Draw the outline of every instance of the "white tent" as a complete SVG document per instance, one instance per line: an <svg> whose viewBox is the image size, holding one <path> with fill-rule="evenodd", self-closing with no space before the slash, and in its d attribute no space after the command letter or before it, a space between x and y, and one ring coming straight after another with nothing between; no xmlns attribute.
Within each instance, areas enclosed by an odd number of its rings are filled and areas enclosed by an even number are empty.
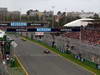
<svg viewBox="0 0 100 75"><path fill-rule="evenodd" d="M91 21L95 19L85 18L83 19L79 19L71 22L64 25L66 27L78 27L83 26L87 26L89 22L87 21Z"/></svg>
<svg viewBox="0 0 100 75"><path fill-rule="evenodd" d="M0 31L0 38L3 38L5 34L5 32L1 30Z"/></svg>

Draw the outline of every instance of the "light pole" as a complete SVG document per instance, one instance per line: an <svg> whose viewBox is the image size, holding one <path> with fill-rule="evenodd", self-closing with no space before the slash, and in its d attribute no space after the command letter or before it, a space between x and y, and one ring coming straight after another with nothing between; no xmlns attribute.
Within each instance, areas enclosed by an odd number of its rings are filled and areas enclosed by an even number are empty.
<svg viewBox="0 0 100 75"><path fill-rule="evenodd" d="M21 21L21 7L20 10L20 18L19 16L20 19L20 23ZM20 33L19 34L21 33L21 37L22 36L22 32L18 32Z"/></svg>
<svg viewBox="0 0 100 75"><path fill-rule="evenodd" d="M53 11L52 18L52 28L54 28L54 10L55 6L52 6L52 13ZM52 37L53 41L52 42L52 47L54 45L55 41L55 36L54 35L56 34L52 33Z"/></svg>
<svg viewBox="0 0 100 75"><path fill-rule="evenodd" d="M20 9L20 23L21 21L21 7Z"/></svg>
<svg viewBox="0 0 100 75"><path fill-rule="evenodd" d="M82 40L82 36L83 26L81 24L80 31L79 38L81 42Z"/></svg>
<svg viewBox="0 0 100 75"><path fill-rule="evenodd" d="M54 28L54 10L55 6L52 6L52 13L53 11L52 18L52 28Z"/></svg>

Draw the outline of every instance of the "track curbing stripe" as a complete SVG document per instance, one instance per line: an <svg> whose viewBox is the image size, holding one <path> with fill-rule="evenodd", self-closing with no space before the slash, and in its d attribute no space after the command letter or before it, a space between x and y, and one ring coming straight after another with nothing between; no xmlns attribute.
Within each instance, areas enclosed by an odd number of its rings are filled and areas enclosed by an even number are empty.
<svg viewBox="0 0 100 75"><path fill-rule="evenodd" d="M29 75L29 74L21 62L19 58L15 55L14 55L16 58L22 69L24 70L25 74L25 75Z"/></svg>

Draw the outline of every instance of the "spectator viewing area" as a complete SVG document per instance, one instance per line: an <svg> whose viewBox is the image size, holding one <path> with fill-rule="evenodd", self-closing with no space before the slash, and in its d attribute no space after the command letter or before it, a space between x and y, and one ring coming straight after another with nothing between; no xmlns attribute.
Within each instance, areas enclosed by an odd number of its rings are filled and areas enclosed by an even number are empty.
<svg viewBox="0 0 100 75"><path fill-rule="evenodd" d="M100 75L100 0L0 0L0 75Z"/></svg>
<svg viewBox="0 0 100 75"><path fill-rule="evenodd" d="M27 38L29 40L33 40L39 43L43 43L43 45L46 45L52 48L57 49L57 51L58 51L63 54L68 54L73 56L75 60L76 59L79 60L87 65L91 66L91 67L96 69L99 70L100 68L100 20L98 20L87 18L83 18L85 19L79 19L66 24L62 27L55 28L49 27L48 28L47 23L35 23L19 22L15 22L1 23L0 26L0 38L3 38L5 34L10 32L11 34L15 35L16 38L20 36L26 38L26 39L20 39L24 42L25 42ZM44 50L43 53L47 54L51 54L52 53L48 50ZM3 59L5 59L6 55L7 54L3 54ZM2 31L3 29L4 31L4 32ZM7 53L9 53L8 51Z"/></svg>

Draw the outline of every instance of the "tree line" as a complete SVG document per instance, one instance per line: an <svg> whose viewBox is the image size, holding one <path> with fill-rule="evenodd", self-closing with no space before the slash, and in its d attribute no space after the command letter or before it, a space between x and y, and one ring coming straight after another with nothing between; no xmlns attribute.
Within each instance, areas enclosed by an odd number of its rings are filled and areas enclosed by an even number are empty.
<svg viewBox="0 0 100 75"><path fill-rule="evenodd" d="M27 15L17 15L19 16L13 15L0 15L0 20L3 21L21 21L25 22L29 21L33 22L34 21L47 21L50 27L51 26L53 25L55 27L61 27L67 23L69 23L70 22L81 18L78 14L77 16L71 15L66 15L66 12L63 12L59 11L58 10L57 15L50 15L48 16L44 15L40 16L37 14L32 16L31 14L30 16L28 10L26 14ZM99 15L96 13L95 12L94 16L90 16L89 18L98 19L100 19Z"/></svg>

